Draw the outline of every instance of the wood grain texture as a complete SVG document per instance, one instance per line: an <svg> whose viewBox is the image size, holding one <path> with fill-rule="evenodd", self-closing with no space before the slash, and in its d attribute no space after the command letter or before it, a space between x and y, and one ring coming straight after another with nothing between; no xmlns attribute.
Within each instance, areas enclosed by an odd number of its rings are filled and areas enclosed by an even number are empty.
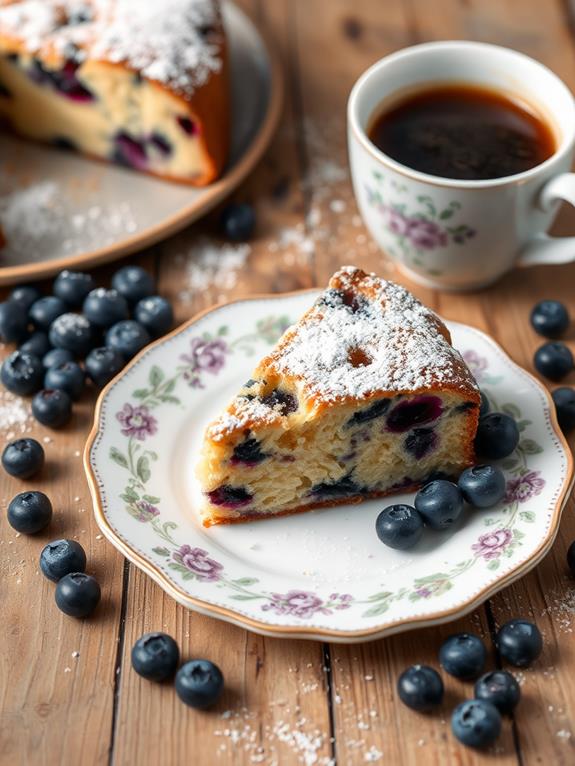
<svg viewBox="0 0 575 766"><path fill-rule="evenodd" d="M268 766L358 766L365 763L410 764L425 760L431 766L474 766L491 762L505 766L568 765L575 762L575 648L575 587L565 567L565 549L575 537L574 503L569 501L554 549L534 571L464 619L437 629L421 630L355 647L263 638L182 608L103 540L90 513L88 493L78 457L91 420L93 398L81 403L71 427L55 435L34 425L30 433L51 439L46 445L49 463L36 487L50 494L57 514L49 532L29 539L16 536L2 513L0 520L0 612L5 628L0 660L0 765L95 765L264 764ZM449 296L406 283L368 237L355 208L346 161L345 104L353 82L366 67L385 54L418 41L449 38L469 38L509 45L543 60L575 90L575 48L568 20L569 3L551 0L542 5L534 0L436 0L354 0L243 0L239 4L276 39L285 67L287 101L279 132L263 161L235 196L256 206L258 233L248 247L230 247L218 236L218 211L173 239L133 259L156 272L161 292L173 301L178 322L217 302L258 292L285 291L322 283L342 263L355 263L407 284L425 302L450 319L466 321L492 334L518 363L531 370L531 357L540 341L529 328L528 313L535 300L548 296L564 300L575 317L575 269L571 266L514 271L488 292ZM417 715L398 703L395 686L402 669L418 661L436 666L440 642L453 631L471 630L480 634L490 649L490 668L499 664L492 644L497 626L518 615L534 618L545 634L545 652L533 668L517 673L524 697L514 718L507 720L496 747L484 754L461 748L450 733L449 716L454 704L472 694L471 686L446 677L446 701L437 715ZM184 659L205 655L220 665L226 677L226 695L212 713L197 713L180 704L170 684L160 686L143 681L130 668L130 651L135 639L148 630L164 630L178 639ZM39 574L37 560L44 542L59 536L76 537L87 549L90 567L103 585L103 603L92 619L80 623L62 616L52 603L54 587ZM22 484L1 474L0 493L1 511ZM564 210L555 228L560 234L575 230L574 212ZM114 267L97 271L98 282L106 282ZM567 340L575 349L574 331Z"/></svg>

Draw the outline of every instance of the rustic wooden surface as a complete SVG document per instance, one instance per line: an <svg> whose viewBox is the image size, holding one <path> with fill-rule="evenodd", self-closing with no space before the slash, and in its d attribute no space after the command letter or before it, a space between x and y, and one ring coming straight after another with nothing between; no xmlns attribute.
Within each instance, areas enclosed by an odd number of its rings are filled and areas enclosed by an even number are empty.
<svg viewBox="0 0 575 766"><path fill-rule="evenodd" d="M102 538L93 519L80 454L92 416L93 398L82 402L69 429L55 434L35 425L29 431L45 441L49 464L37 486L50 494L57 512L50 530L31 539L16 535L6 522L4 509L21 484L0 475L0 614L3 636L0 658L0 763L12 766L99 764L246 764L415 764L419 758L429 764L575 764L575 587L566 570L565 551L575 534L573 501L567 506L554 549L533 572L457 623L357 646L346 646L263 638L181 608ZM345 108L347 93L360 72L384 54L416 42L446 38L478 39L512 46L545 62L575 90L575 44L567 4L557 0L434 0L242 0L241 5L274 36L285 63L287 100L280 130L264 160L235 197L255 204L259 230L243 265L215 272L198 248L201 236L222 247L215 233L215 215L161 246L134 259L156 271L161 291L175 302L178 321L219 300L261 291L283 291L324 283L336 266L350 261L404 282L372 244L356 214L346 169ZM436 663L441 638L454 630L475 629L491 645L496 625L518 614L535 620L545 634L545 651L533 668L519 674L524 699L494 749L482 755L460 747L449 732L449 713L454 703L470 694L469 686L448 679L446 703L438 715L418 716L398 703L394 684L403 667L415 662ZM492 290L470 295L445 295L410 285L423 300L449 318L463 320L491 333L519 364L529 368L538 340L528 326L528 311L537 298L552 297L566 301L575 317L575 266L513 272ZM208 656L222 667L228 687L216 711L198 714L179 703L172 688L145 683L130 669L130 647L140 634L153 629L163 629L178 639L184 656ZM87 550L90 568L103 586L103 603L92 618L81 623L60 615L53 602L53 586L38 573L38 555L45 542L58 536L76 537ZM575 214L566 210L556 227L563 233L575 229ZM194 266L213 283L206 289L194 289ZM112 269L101 269L96 276L105 282Z"/></svg>

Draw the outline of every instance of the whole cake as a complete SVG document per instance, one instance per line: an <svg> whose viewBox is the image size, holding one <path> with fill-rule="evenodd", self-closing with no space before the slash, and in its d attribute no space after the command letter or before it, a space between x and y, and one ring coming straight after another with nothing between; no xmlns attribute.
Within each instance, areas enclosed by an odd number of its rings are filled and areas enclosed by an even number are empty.
<svg viewBox="0 0 575 766"><path fill-rule="evenodd" d="M455 477L473 462L480 398L478 387L459 353L452 346L449 332L440 319L404 288L353 267L344 267L332 277L328 287L294 327L288 329L269 356L262 360L249 380L222 414L206 430L198 474L205 497L203 525L239 522L350 502L417 488L434 476Z"/></svg>
<svg viewBox="0 0 575 766"><path fill-rule="evenodd" d="M176 181L197 185L207 185L219 175L227 158L229 139L229 101L225 35L217 0L0 0L0 115L20 135Z"/></svg>

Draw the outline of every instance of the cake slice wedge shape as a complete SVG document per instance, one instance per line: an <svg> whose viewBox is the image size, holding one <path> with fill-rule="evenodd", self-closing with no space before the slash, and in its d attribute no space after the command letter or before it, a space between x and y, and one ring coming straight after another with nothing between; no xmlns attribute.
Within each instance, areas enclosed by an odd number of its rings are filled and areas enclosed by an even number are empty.
<svg viewBox="0 0 575 766"><path fill-rule="evenodd" d="M327 288L297 323L287 330L269 355L264 358L222 414L207 427L197 472L204 496L202 519L205 526L249 521L364 500L417 488L433 477L457 478L460 472L474 461L474 441L479 415L480 394L477 385L459 352L452 347L450 333L440 318L402 287L354 267L343 267L331 279Z"/></svg>

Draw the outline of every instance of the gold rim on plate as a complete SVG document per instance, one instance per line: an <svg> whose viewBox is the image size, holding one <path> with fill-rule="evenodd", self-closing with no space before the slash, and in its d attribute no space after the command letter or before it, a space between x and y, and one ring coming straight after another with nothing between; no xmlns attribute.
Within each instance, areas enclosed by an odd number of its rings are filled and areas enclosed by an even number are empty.
<svg viewBox="0 0 575 766"><path fill-rule="evenodd" d="M554 404L550 394L537 378L513 361L499 344L488 335L475 328L473 330L485 336L510 365L532 380L543 394L548 404L550 425L565 454L567 465L562 488L557 497L546 536L528 561L523 562L510 572L489 585L466 601L450 609L439 611L428 617L402 618L380 626L359 630L331 630L315 627L278 626L254 619L228 608L210 603L190 595L166 578L162 571L131 548L129 544L122 540L109 523L104 512L98 485L90 460L91 451L100 429L101 409L110 389L151 350L182 333L209 314L231 305L261 300L270 300L288 298L318 291L318 287L277 294L258 294L222 303L202 311L180 326L143 349L128 364L101 392L96 403L93 425L84 449L83 462L91 494L97 523L110 542L129 560L145 572L178 602L185 606L208 616L216 617L266 636L299 638L347 643L372 640L407 630L445 623L466 615L490 597L520 578L537 565L549 551L556 537L563 509L569 497L573 484L574 461L569 445L558 424Z"/></svg>

